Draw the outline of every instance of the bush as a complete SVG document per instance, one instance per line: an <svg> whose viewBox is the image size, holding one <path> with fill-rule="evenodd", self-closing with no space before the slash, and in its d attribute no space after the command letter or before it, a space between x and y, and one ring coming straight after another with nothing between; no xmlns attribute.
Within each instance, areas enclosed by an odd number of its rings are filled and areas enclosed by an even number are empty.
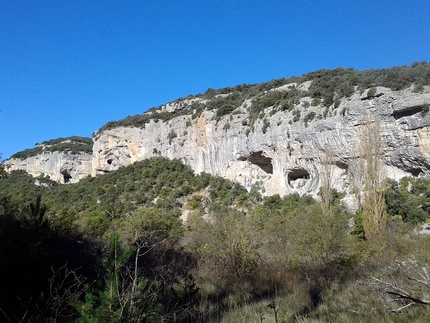
<svg viewBox="0 0 430 323"><path fill-rule="evenodd" d="M386 197L387 211L390 216L395 217L400 216L406 223L415 224L423 222L430 217L430 191L428 188L430 184L430 180L426 178L419 178L415 179L406 177L397 182L390 180L388 188L389 187L386 193Z"/></svg>
<svg viewBox="0 0 430 323"><path fill-rule="evenodd" d="M181 115L191 115L194 120L205 110L216 110L214 118L218 121L224 116L232 113L246 100L251 99L252 103L249 108L249 123L251 127L257 119L264 119L264 109L271 107L273 113L280 110L289 111L299 104L301 98L308 97L312 98L311 106L318 106L322 104L326 108L331 106L338 107L341 99L351 96L357 87L362 94L366 89L370 89L367 94L370 98L376 86L387 87L398 91L414 84L414 91L422 91L423 87L430 84L430 64L425 62L413 63L410 67L402 66L385 69L373 69L361 71L350 68L338 68L330 70L323 69L305 74L300 77L283 78L259 84L243 84L232 87L227 87L219 89L209 89L202 95L193 96L189 95L187 101L197 97L208 100L205 104L197 101L188 104L183 98L172 102L180 106L171 114L162 110L163 106L152 108L140 115L130 116L118 121L111 121L100 128L99 132L117 127L143 127L152 120L166 122ZM307 81L312 81L308 91L303 92L294 87L281 91L275 89L283 85L295 82L299 84Z"/></svg>
<svg viewBox="0 0 430 323"><path fill-rule="evenodd" d="M368 97L370 98L375 96L376 92L376 88L374 87L370 88L367 92L367 97Z"/></svg>
<svg viewBox="0 0 430 323"><path fill-rule="evenodd" d="M10 158L17 158L22 160L31 157L41 154L45 152L65 152L73 154L84 153L92 153L93 143L92 139L83 137L72 136L72 137L63 138L59 138L42 142L42 144L36 144L36 147L32 149L27 149L23 151L13 154Z"/></svg>

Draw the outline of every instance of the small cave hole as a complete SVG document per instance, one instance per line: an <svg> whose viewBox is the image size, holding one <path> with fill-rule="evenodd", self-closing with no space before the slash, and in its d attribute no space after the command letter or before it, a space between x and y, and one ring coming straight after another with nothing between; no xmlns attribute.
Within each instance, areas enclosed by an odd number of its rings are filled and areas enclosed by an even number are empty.
<svg viewBox="0 0 430 323"><path fill-rule="evenodd" d="M305 180L309 179L310 175L309 174L306 170L302 169L294 169L289 173L288 174L288 183L292 183L290 182L295 181L298 179L305 179Z"/></svg>
<svg viewBox="0 0 430 323"><path fill-rule="evenodd" d="M418 177L420 175L421 171L421 169L417 168L410 168L412 169L408 169L407 172L408 172L414 177Z"/></svg>
<svg viewBox="0 0 430 323"><path fill-rule="evenodd" d="M259 167L264 171L269 174L273 174L273 170L272 159L269 157L264 156L262 151L257 151L259 152L252 152L248 157L242 156L237 159L240 161L248 161L253 164Z"/></svg>
<svg viewBox="0 0 430 323"><path fill-rule="evenodd" d="M107 162L107 164L111 165L113 163L113 159L108 159Z"/></svg>
<svg viewBox="0 0 430 323"><path fill-rule="evenodd" d="M71 181L72 177L67 171L68 170L65 170L61 171L61 173L63 176L64 183L69 183Z"/></svg>
<svg viewBox="0 0 430 323"><path fill-rule="evenodd" d="M393 116L396 120L400 118L405 117L411 116L418 113L423 112L425 112L429 109L424 106L419 105L419 106L408 107L400 110L394 111L392 114Z"/></svg>
<svg viewBox="0 0 430 323"><path fill-rule="evenodd" d="M341 161L337 161L336 160L335 165L338 167L344 170L348 170L348 163L346 162Z"/></svg>

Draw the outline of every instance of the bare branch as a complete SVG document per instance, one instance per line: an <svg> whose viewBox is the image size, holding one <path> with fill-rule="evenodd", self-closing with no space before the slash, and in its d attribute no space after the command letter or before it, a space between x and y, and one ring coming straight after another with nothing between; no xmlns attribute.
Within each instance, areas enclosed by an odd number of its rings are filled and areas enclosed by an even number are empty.
<svg viewBox="0 0 430 323"><path fill-rule="evenodd" d="M401 299L407 299L415 303L426 305L430 305L430 300L415 295L404 288L400 288L397 284L397 283L394 284L386 281L382 279L374 277L371 278L379 284L385 287L385 292L388 294L397 296ZM427 284L420 281L414 278L411 279L427 286Z"/></svg>
<svg viewBox="0 0 430 323"><path fill-rule="evenodd" d="M412 302L406 305L396 309L390 310L390 312L399 312L408 307L415 304L416 303Z"/></svg>

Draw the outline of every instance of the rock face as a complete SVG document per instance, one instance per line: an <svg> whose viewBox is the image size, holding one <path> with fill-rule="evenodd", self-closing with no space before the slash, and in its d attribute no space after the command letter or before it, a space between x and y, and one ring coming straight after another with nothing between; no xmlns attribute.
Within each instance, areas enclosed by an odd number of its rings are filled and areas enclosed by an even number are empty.
<svg viewBox="0 0 430 323"><path fill-rule="evenodd" d="M265 195L277 194L284 195L293 193L317 195L322 182L321 174L328 171L326 161L329 152L333 187L341 191L351 192L348 166L357 156L357 148L362 138L361 132L366 120L379 121L380 132L384 145L384 158L388 177L398 179L404 176L430 176L430 116L429 112L430 90L427 86L419 94L410 90L395 91L378 86L374 95L368 96L357 91L351 96L327 108L320 105L313 106L311 97L301 97L294 109L284 110L272 106L266 107L261 118L251 119L252 101L247 99L232 113L221 115L217 109L198 111L192 105L196 103L206 103L201 97L165 105L159 111L147 112L155 116L160 113L173 115L166 121L153 119L141 126L119 126L115 128L96 132L94 137L93 154L65 155L60 153L44 154L20 161L9 160L5 163L7 170L22 169L36 176L43 172L59 182L74 182L90 174L94 176L109 172L143 159L158 156L178 159L192 167L196 173L204 172L224 177L240 183L248 189L257 184ZM270 91L289 91L292 87L305 92L309 86L307 82L277 88ZM177 113L188 108L189 113Z"/></svg>
<svg viewBox="0 0 430 323"><path fill-rule="evenodd" d="M141 128L120 127L98 133L95 138L93 156L93 176L111 171L139 160L159 155L178 159L192 167L197 173L204 172L225 177L242 184L249 189L257 183L267 195L276 194L284 195L293 193L317 195L321 184L321 173L324 169L323 160L328 150L332 156L333 186L340 191L348 190L348 165L350 160L357 157L354 152L361 139L361 128L369 116L373 120L379 120L384 147L384 156L387 168L387 176L396 179L409 175L416 176L430 174L430 115L428 111L430 92L428 88L422 93L415 93L410 90L396 91L379 87L375 96L369 97L356 93L347 99L343 99L338 107L325 108L308 104L310 98L302 98L296 109L302 117L297 120L297 112L274 111L271 106L265 110L265 118L255 121L252 129L248 126L250 101L246 101L235 112L216 120L216 111L204 111L200 116L193 119L193 115L182 115L167 122L151 121ZM285 86L276 90L289 90ZM167 106L168 111L174 111L171 106Z"/></svg>
<svg viewBox="0 0 430 323"><path fill-rule="evenodd" d="M48 152L44 153L24 159L13 158L4 162L5 170L9 172L16 170L24 170L35 178L42 175L49 176L51 180L64 184L67 183L75 183L91 174L92 164L92 155L87 153L82 153L74 154L56 151L54 152Z"/></svg>

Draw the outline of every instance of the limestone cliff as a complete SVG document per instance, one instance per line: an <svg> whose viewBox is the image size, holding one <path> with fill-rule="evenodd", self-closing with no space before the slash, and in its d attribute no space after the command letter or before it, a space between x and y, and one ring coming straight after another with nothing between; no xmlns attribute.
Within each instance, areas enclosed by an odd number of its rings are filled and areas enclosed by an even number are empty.
<svg viewBox="0 0 430 323"><path fill-rule="evenodd" d="M23 170L35 177L42 176L49 176L50 179L59 183L75 183L91 174L92 164L92 154L88 151L92 149L92 142L91 138L73 137L68 138L60 138L48 141L41 144L36 144L35 148L31 149L15 154L3 163L6 171L9 172L16 170Z"/></svg>
<svg viewBox="0 0 430 323"><path fill-rule="evenodd" d="M231 114L216 118L217 111L203 111L199 116L195 114L181 115L166 122L151 120L142 127L119 127L101 131L95 135L92 176L108 172L142 159L157 156L179 159L193 168L197 173L204 172L225 177L242 184L249 189L257 183L267 195L296 193L317 195L321 182L320 174L324 169L323 160L328 150L332 155L333 186L338 190L349 191L348 169L349 159L357 157L354 152L361 137L361 128L367 116L380 122L388 177L396 179L409 175L430 175L430 115L428 111L430 92L427 87L422 93L416 93L411 90L393 91L387 88L378 87L374 96L369 97L357 91L347 99L342 99L339 105L326 108L310 105L311 98L304 96L292 111L281 111L269 106L264 111L264 117L256 120L250 127L250 113L251 101L247 100ZM180 103L164 106L161 110L174 112L184 106L191 106L193 102L186 100ZM288 91L290 87L284 86L274 91Z"/></svg>
<svg viewBox="0 0 430 323"><path fill-rule="evenodd" d="M10 172L14 170L23 170L35 177L43 175L49 176L51 180L61 183L75 183L85 177L89 176L91 169L92 155L87 153L74 154L59 152L49 152L27 158L23 160L17 159L10 159L5 162L6 171Z"/></svg>
<svg viewBox="0 0 430 323"><path fill-rule="evenodd" d="M293 193L317 195L322 181L321 174L327 171L327 157L329 153L333 187L341 191L351 192L348 167L357 157L357 147L362 137L362 127L369 118L380 123L380 132L384 145L384 158L388 177L398 179L404 176L430 176L430 116L429 112L430 86L417 87L413 85L403 90L396 91L382 86L364 89L354 86L346 96L334 95L332 103L330 96L321 100L312 89L313 80L283 84L243 96L236 90L178 100L149 111L141 115L110 123L94 133L92 153L46 152L23 159L11 159L5 162L6 170L22 169L35 176L44 173L59 182L75 182L90 174L94 176L112 171L137 161L155 156L163 156L173 159L178 159L192 167L196 173L205 172L227 178L242 184L248 189L256 184L265 195L279 194L284 195Z"/></svg>

